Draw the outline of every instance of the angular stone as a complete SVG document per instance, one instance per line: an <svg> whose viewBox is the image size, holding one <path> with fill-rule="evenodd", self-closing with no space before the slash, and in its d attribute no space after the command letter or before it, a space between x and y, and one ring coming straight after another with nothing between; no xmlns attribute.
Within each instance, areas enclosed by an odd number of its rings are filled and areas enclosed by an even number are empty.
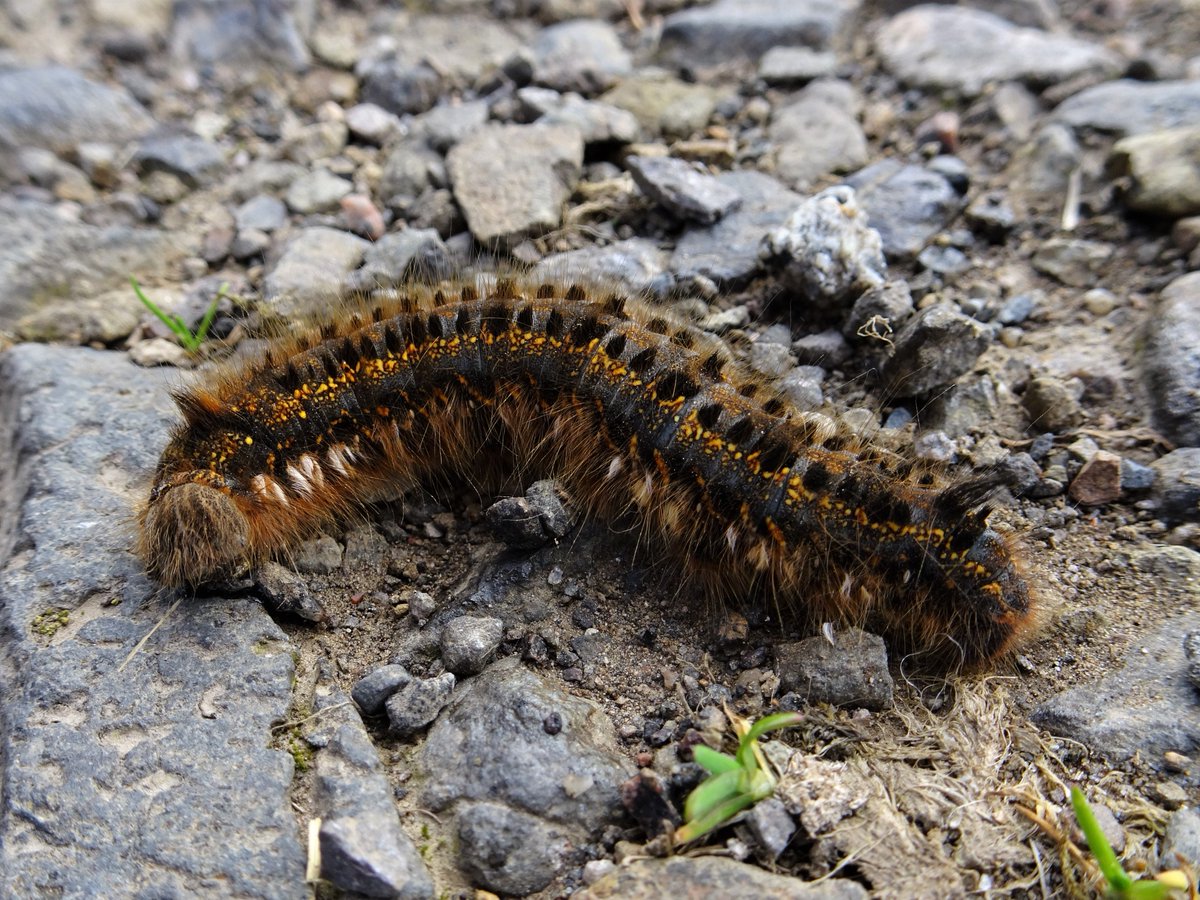
<svg viewBox="0 0 1200 900"><path fill-rule="evenodd" d="M1193 272L1175 279L1161 291L1156 312L1148 321L1147 338L1142 358L1155 424L1167 438L1182 447L1200 447L1200 272Z"/></svg>
<svg viewBox="0 0 1200 900"><path fill-rule="evenodd" d="M576 129L564 126L508 125L480 129L455 146L447 158L447 167L456 199L476 240L486 246L495 242L512 245L524 238L543 234L560 225L563 205L580 177L583 158L583 139Z"/></svg>
<svg viewBox="0 0 1200 900"><path fill-rule="evenodd" d="M329 303L341 293L344 277L362 262L368 242L352 234L323 226L302 229L290 239L279 259L266 277L264 283L264 296L275 314L287 320L301 320L310 315L323 304Z"/></svg>
<svg viewBox="0 0 1200 900"><path fill-rule="evenodd" d="M661 135L669 137L687 137L703 128L710 120L715 109L717 96L714 89L706 85L687 83L664 73L649 72L630 76L599 98L604 102L631 112L650 135Z"/></svg>
<svg viewBox="0 0 1200 900"><path fill-rule="evenodd" d="M1121 491L1121 457L1102 450L1096 452L1083 466L1071 483L1068 492L1070 497L1081 504L1087 506L1101 505L1113 502L1119 498Z"/></svg>
<svg viewBox="0 0 1200 900"><path fill-rule="evenodd" d="M1022 399L1022 404L1029 417L1031 428L1038 432L1047 432L1061 433L1079 425L1084 420L1084 412L1080 404L1081 384L1077 379L1072 385L1055 376L1039 376L1030 380Z"/></svg>
<svg viewBox="0 0 1200 900"><path fill-rule="evenodd" d="M1109 244L1081 239L1063 238L1052 238L1041 243L1031 259L1033 267L1043 274L1048 275L1067 285L1075 287L1087 287L1095 283L1096 275L1101 266L1112 256L1113 248Z"/></svg>
<svg viewBox="0 0 1200 900"><path fill-rule="evenodd" d="M580 131L586 144L630 143L638 138L640 127L638 120L631 112L608 103L585 100L574 93L563 95L548 89L527 86L517 91L517 98L530 118L535 118L539 124L573 126Z"/></svg>
<svg viewBox="0 0 1200 900"><path fill-rule="evenodd" d="M399 283L412 275L421 278L443 274L449 263L449 252L436 231L432 229L410 228L402 231L389 233L370 245L365 251L363 267L358 274L370 284L374 282Z"/></svg>
<svg viewBox="0 0 1200 900"><path fill-rule="evenodd" d="M644 193L678 217L710 225L742 204L742 197L737 191L684 160L668 157L647 157L631 156L626 158L625 164Z"/></svg>
<svg viewBox="0 0 1200 900"><path fill-rule="evenodd" d="M816 51L806 47L778 46L767 50L760 61L759 77L772 84L806 83L815 79L833 76L837 68L837 55L830 51Z"/></svg>
<svg viewBox="0 0 1200 900"><path fill-rule="evenodd" d="M449 701L456 682L455 676L449 672L435 678L411 680L388 698L385 703L391 733L404 737L417 733L433 722Z"/></svg>
<svg viewBox="0 0 1200 900"><path fill-rule="evenodd" d="M1131 183L1124 196L1126 205L1131 209L1153 215L1176 218L1200 212L1200 126L1180 128L1127 137L1113 147L1109 168L1113 174L1130 176Z"/></svg>
<svg viewBox="0 0 1200 900"><path fill-rule="evenodd" d="M511 546L529 549L537 548L565 536L573 522L573 515L566 507L553 481L539 481L530 486L524 497L501 499L488 508L485 514L488 521L500 539Z"/></svg>
<svg viewBox="0 0 1200 900"><path fill-rule="evenodd" d="M369 715L377 715L383 712L386 700L395 692L409 683L413 679L407 669L400 665L391 664L379 667L373 670L354 684L351 693L352 698L362 711Z"/></svg>
<svg viewBox="0 0 1200 900"><path fill-rule="evenodd" d="M575 91L584 94L593 94L607 89L632 69L632 62L615 29L606 22L593 19L575 19L542 29L532 45L533 77L536 83L562 92Z"/></svg>
<svg viewBox="0 0 1200 900"><path fill-rule="evenodd" d="M459 800L486 800L505 804L551 822L590 833L613 818L620 811L618 788L634 771L617 745L613 727L600 708L590 702L570 696L541 677L524 669L514 656L494 664L482 674L463 683L453 703L438 720L418 754L418 766L426 775L424 801L436 812ZM557 714L564 725L558 733L549 735L543 725L550 714Z"/></svg>
<svg viewBox="0 0 1200 900"><path fill-rule="evenodd" d="M141 174L158 171L167 172L180 178L184 183L193 188L211 181L225 166L225 156L217 146L197 135L185 132L161 131L147 136L139 142L133 157L133 161Z"/></svg>
<svg viewBox="0 0 1200 900"><path fill-rule="evenodd" d="M696 7L671 14L664 23L659 54L680 65L694 66L719 65L738 57L756 60L775 46L803 46L821 50L829 48L859 6L858 0L812 0L798 4L790 0L718 0L710 5Z"/></svg>
<svg viewBox="0 0 1200 900"><path fill-rule="evenodd" d="M320 819L321 876L344 891L353 891L373 897L425 900L434 896L434 884L417 849L401 827L390 786L377 753L359 719L340 726L317 756L313 792L314 811Z"/></svg>
<svg viewBox="0 0 1200 900"><path fill-rule="evenodd" d="M837 633L832 644L823 636L816 636L794 643L780 645L776 651L776 666L783 690L797 693L807 702L860 707L879 710L891 708L893 696L893 682L887 667L887 653L882 638L856 628L851 628Z"/></svg>
<svg viewBox="0 0 1200 900"><path fill-rule="evenodd" d="M288 207L293 211L302 215L309 215L322 212L330 212L338 208L339 202L353 191L353 184L348 180L337 176L325 169L319 169L300 177L289 187L285 197Z"/></svg>
<svg viewBox="0 0 1200 900"><path fill-rule="evenodd" d="M275 197L263 194L259 194L246 201L238 207L234 214L236 225L239 230L254 229L270 232L283 227L287 220L287 210L285 204Z"/></svg>
<svg viewBox="0 0 1200 900"><path fill-rule="evenodd" d="M565 832L546 823L537 817L496 803L482 802L467 802L459 805L457 815L460 865L475 883L494 891L519 896L524 896L546 887L562 867L571 844Z"/></svg>
<svg viewBox="0 0 1200 900"><path fill-rule="evenodd" d="M1120 70L1120 60L1106 48L1065 35L1016 26L1003 19L978 9L927 4L903 11L882 25L875 45L886 67L903 80L925 88L952 89L967 95L979 94L988 83L1020 80L1040 87L1083 75L1114 75Z"/></svg>
<svg viewBox="0 0 1200 900"><path fill-rule="evenodd" d="M1159 514L1167 521L1200 522L1200 447L1185 447L1174 450L1154 461L1150 467L1156 474L1152 495L1157 503Z"/></svg>
<svg viewBox="0 0 1200 900"><path fill-rule="evenodd" d="M706 278L721 286L736 288L748 281L762 266L760 254L763 238L772 229L782 224L803 198L769 176L753 171L739 171L719 174L718 180L738 191L743 199L743 205L709 228L694 228L687 230L677 243L670 265L678 280L685 282L698 277Z"/></svg>
<svg viewBox="0 0 1200 900"><path fill-rule="evenodd" d="M255 580L269 607L277 613L293 615L311 622L324 622L327 616L319 601L313 596L305 580L295 572L274 561L266 561L255 573Z"/></svg>
<svg viewBox="0 0 1200 900"><path fill-rule="evenodd" d="M443 628L440 642L443 665L457 676L470 676L482 672L498 649L503 638L504 624L502 620L492 617L459 616L447 622Z"/></svg>
<svg viewBox="0 0 1200 900"><path fill-rule="evenodd" d="M178 416L166 392L173 378L133 366L122 354L24 343L0 356L0 427L20 429L0 434L0 497L20 498L15 506L0 506L0 533L15 529L16 543L0 545L0 664L7 673L19 665L20 679L7 678L0 702L4 802L0 814L0 895L18 897L57 896L197 896L214 893L265 898L306 896L303 855L290 806L293 758L272 748L274 724L288 716L293 668L289 641L258 604L248 600L198 596L176 606L148 581L129 548L130 532L110 525L123 520ZM51 641L34 630L39 617L64 611Z"/></svg>
<svg viewBox="0 0 1200 900"><path fill-rule="evenodd" d="M469 134L483 126L489 119L489 107L487 101L475 100L458 103L442 103L415 119L412 124L411 136L423 138L430 147L443 154Z"/></svg>
<svg viewBox="0 0 1200 900"><path fill-rule="evenodd" d="M327 535L322 535L317 538L302 542L294 553L293 562L297 571L306 574L329 574L342 566L343 547L335 539Z"/></svg>
<svg viewBox="0 0 1200 900"><path fill-rule="evenodd" d="M361 96L364 101L397 115L422 113L433 106L444 91L443 79L438 71L424 62L407 64L394 60L383 60L366 68L363 75Z"/></svg>
<svg viewBox="0 0 1200 900"><path fill-rule="evenodd" d="M885 159L860 170L846 179L846 183L856 190L859 204L866 210L869 224L880 233L885 254L894 258L912 258L957 215L962 205L961 198L944 176L915 165L906 165L894 159Z"/></svg>
<svg viewBox="0 0 1200 900"><path fill-rule="evenodd" d="M590 279L603 283L612 283L634 292L646 290L656 278L662 274L666 266L666 253L653 241L643 238L632 238L602 247L592 246L545 257L534 269L533 278L564 280L572 278Z"/></svg>
<svg viewBox="0 0 1200 900"><path fill-rule="evenodd" d="M981 323L946 305L938 304L919 311L896 335L892 354L884 367L884 375L890 394L900 397L922 396L942 385L950 383L971 369L977 359L991 342L990 331Z"/></svg>
<svg viewBox="0 0 1200 900"><path fill-rule="evenodd" d="M768 132L770 139L777 147L775 154L775 173L781 180L801 190L826 174L851 171L865 165L868 159L866 138L855 114L855 106L859 104L852 88L847 82L821 81L807 86L792 101L773 112Z"/></svg>

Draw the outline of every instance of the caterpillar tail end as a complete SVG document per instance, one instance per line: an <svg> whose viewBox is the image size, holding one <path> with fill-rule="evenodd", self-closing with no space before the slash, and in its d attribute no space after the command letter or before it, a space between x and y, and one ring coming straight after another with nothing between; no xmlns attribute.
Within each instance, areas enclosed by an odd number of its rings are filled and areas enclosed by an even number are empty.
<svg viewBox="0 0 1200 900"><path fill-rule="evenodd" d="M140 513L137 552L150 576L164 586L172 588L202 584L233 575L246 566L251 543L249 523L233 499L225 492L205 484L185 483L170 488L151 501Z"/></svg>

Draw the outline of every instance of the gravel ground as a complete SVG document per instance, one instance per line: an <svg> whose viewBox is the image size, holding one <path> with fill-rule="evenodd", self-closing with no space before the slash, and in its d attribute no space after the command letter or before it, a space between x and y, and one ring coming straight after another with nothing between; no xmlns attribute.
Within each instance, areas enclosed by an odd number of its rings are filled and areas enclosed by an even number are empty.
<svg viewBox="0 0 1200 900"><path fill-rule="evenodd" d="M1067 787L1081 785L1129 869L1200 868L1200 18L1192 0L979 0L954 6L793 0L435 0L403 10L368 0L152 0L76 3L0 5L0 876L2 896L435 897L831 897L1090 896L1095 871L1072 828ZM214 362L261 348L264 336L329 313L342 293L498 266L619 283L714 333L803 410L822 410L873 439L961 472L998 465L1011 482L994 519L1021 540L1047 605L1041 632L992 673L934 675L858 628L814 633L778 615L767 597L709 609L663 582L655 554L579 509L550 482L516 483L493 497L464 484L392 499L238 582L182 598L154 586L131 553L132 517L175 416L168 391ZM701 775L692 746L732 746L733 720L798 709L804 720L763 750L780 777L776 796L692 846L671 847L671 823ZM136 299L131 273L162 308L194 327L217 300L211 340L191 354Z"/></svg>

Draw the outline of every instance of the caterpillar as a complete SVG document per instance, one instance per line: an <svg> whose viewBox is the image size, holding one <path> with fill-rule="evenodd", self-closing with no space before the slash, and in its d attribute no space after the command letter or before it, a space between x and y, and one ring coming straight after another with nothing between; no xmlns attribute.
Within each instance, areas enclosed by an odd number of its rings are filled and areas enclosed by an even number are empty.
<svg viewBox="0 0 1200 900"><path fill-rule="evenodd" d="M672 320L635 297L591 285L492 278L435 287L413 286L281 343L256 362L174 395L183 419L160 458L148 499L138 514L137 551L151 576L167 587L191 586L225 577L287 550L325 524L351 514L385 489L395 492L447 474L476 478L514 469L557 477L591 514L616 519L633 516L709 594L728 599L763 590L807 621L871 623L901 647L926 650L941 645L968 666L984 666L1016 646L1037 622L1038 605L1015 544L988 526L989 501L1000 481L990 472L952 482L904 458L851 437L824 415L797 412L736 363L718 338Z"/></svg>

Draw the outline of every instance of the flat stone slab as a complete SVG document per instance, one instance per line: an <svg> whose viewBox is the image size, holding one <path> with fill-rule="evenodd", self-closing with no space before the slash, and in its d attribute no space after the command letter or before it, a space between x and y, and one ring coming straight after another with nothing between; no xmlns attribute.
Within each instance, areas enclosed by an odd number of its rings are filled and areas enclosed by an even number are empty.
<svg viewBox="0 0 1200 900"><path fill-rule="evenodd" d="M892 18L881 28L875 45L885 66L903 81L924 87L952 89L966 95L978 95L989 82L1020 81L1041 87L1081 75L1116 75L1121 65L1116 55L1102 46L1067 36L1014 25L999 16L977 9L929 4L908 9Z"/></svg>
<svg viewBox="0 0 1200 900"><path fill-rule="evenodd" d="M271 725L286 718L293 665L288 640L257 603L241 600L187 599L177 606L148 581L130 551L133 502L142 494L174 416L165 389L172 376L135 367L124 355L25 343L0 356L0 681L0 799L0 896L81 898L103 896L306 897L304 855L288 798L294 762L288 753L271 749Z"/></svg>

